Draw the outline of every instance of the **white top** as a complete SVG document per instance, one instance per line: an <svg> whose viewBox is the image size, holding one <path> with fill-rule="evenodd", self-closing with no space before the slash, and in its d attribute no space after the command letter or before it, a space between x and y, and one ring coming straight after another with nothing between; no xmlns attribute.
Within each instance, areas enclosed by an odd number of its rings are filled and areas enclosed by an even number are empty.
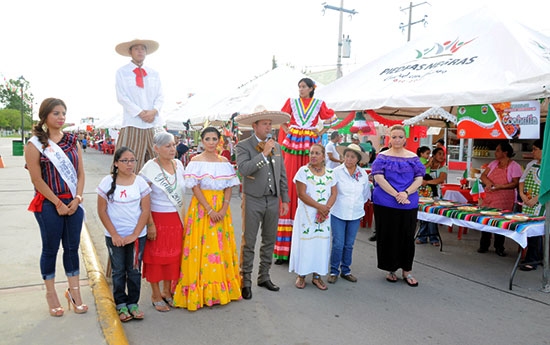
<svg viewBox="0 0 550 345"><path fill-rule="evenodd" d="M142 198L151 193L151 189L144 179L137 175L132 185L124 186L117 184L114 192L112 201L108 200L107 193L110 189L113 180L111 174L102 179L97 188L97 194L107 200L107 213L117 232L122 237L126 237L132 234L135 229L142 212L140 203ZM146 228L145 226L138 237L142 237L146 235ZM105 229L105 236L111 237L109 232Z"/></svg>
<svg viewBox="0 0 550 345"><path fill-rule="evenodd" d="M133 71L137 66L132 62L120 68L116 74L116 88L117 100L123 107L123 116L122 127L134 127L144 129L164 126L164 121L160 118L160 113L164 100L159 74L151 68L146 66L141 66L147 74L143 79L144 88L141 88L136 85L136 75ZM141 111L146 110L153 110L155 109L159 112L152 123L148 123L144 121L138 116Z"/></svg>
<svg viewBox="0 0 550 345"><path fill-rule="evenodd" d="M237 176L235 169L229 162L217 162L195 161L191 161L187 166L184 174L185 182L185 187L190 189L199 184L201 190L221 190L238 185L240 185L240 181Z"/></svg>
<svg viewBox="0 0 550 345"><path fill-rule="evenodd" d="M326 164L325 164L327 168L333 169L339 166L340 164L329 159L328 153L330 152L335 159L340 159L340 156L336 149L336 145L333 141L329 141L325 148L326 154Z"/></svg>
<svg viewBox="0 0 550 345"><path fill-rule="evenodd" d="M299 198L293 225L289 267L289 272L295 272L300 275L306 275L315 272L321 275L327 274L329 266L331 239L331 224L330 215L323 223L316 223L317 210L306 204ZM331 189L336 183L334 178L332 169L325 169L325 174L321 176L314 175L309 166L305 165L298 170L293 180L294 183L301 182L306 186L305 193L314 200L322 204L326 204L331 196L332 191Z"/></svg>
<svg viewBox="0 0 550 345"><path fill-rule="evenodd" d="M363 169L357 166L354 176L350 176L348 171L344 164L343 164L334 169L334 177L336 181L338 194L335 203L331 209L331 214L343 220L354 220L359 219L364 216L364 203L369 200L371 196L371 191L367 172Z"/></svg>
<svg viewBox="0 0 550 345"><path fill-rule="evenodd" d="M519 182L525 182L526 179L529 173L529 171L534 164L541 164L536 160L532 160L532 161L528 163L524 170L522 175L520 178Z"/></svg>
<svg viewBox="0 0 550 345"><path fill-rule="evenodd" d="M151 212L166 213L178 212L177 208L174 205L163 190L156 186L144 175L139 175L144 178L145 181L151 185L152 192L151 193ZM179 160L174 159L173 161L176 162L176 172L175 176L170 174L165 171L165 174L170 184L174 184L174 179L177 179L177 188L181 188L183 194L184 190L184 168L182 162Z"/></svg>

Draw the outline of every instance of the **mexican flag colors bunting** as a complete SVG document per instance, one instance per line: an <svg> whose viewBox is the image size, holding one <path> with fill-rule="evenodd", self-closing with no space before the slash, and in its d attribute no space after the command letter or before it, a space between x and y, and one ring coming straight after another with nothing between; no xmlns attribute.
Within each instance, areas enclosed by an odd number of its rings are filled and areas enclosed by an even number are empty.
<svg viewBox="0 0 550 345"><path fill-rule="evenodd" d="M472 199L477 202L480 198L484 198L485 196L485 192L480 180L478 178L474 183L470 193L472 195Z"/></svg>

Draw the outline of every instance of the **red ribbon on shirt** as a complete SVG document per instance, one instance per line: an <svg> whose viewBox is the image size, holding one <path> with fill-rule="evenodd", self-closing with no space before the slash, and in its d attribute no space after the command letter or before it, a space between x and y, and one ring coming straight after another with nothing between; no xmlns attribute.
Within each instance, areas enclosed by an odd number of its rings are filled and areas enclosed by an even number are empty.
<svg viewBox="0 0 550 345"><path fill-rule="evenodd" d="M144 88L143 77L147 76L147 75L146 71L142 68L136 67L133 71L136 75L136 85L141 88Z"/></svg>

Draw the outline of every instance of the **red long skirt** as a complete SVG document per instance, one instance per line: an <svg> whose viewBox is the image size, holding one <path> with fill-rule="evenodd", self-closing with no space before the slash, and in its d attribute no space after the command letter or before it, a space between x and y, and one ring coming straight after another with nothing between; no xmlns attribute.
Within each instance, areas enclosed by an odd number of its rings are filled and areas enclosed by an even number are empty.
<svg viewBox="0 0 550 345"><path fill-rule="evenodd" d="M287 215L279 218L277 236L274 251L274 258L279 259L288 260L290 256L293 223L297 207L298 201L296 187L293 180L298 170L303 166L309 163L309 150L312 144L320 141L316 131L308 129L291 128L286 135L280 131L279 138L279 142L282 147L285 164L289 190L289 211Z"/></svg>
<svg viewBox="0 0 550 345"><path fill-rule="evenodd" d="M144 251L143 258L143 276L149 282L159 282L163 280L175 280L179 278L179 271L181 258L183 238L183 228L178 212L168 213L151 212L157 232L157 238L153 241L147 240Z"/></svg>

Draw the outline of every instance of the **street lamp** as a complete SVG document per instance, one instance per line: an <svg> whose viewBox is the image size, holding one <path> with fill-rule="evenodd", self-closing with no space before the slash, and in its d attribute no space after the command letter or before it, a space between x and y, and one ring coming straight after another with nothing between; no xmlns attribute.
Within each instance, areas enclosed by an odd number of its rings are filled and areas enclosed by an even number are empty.
<svg viewBox="0 0 550 345"><path fill-rule="evenodd" d="M25 78L22 76L21 75L18 79L20 84L21 94L21 140L23 145L25 144L24 139L24 84Z"/></svg>

